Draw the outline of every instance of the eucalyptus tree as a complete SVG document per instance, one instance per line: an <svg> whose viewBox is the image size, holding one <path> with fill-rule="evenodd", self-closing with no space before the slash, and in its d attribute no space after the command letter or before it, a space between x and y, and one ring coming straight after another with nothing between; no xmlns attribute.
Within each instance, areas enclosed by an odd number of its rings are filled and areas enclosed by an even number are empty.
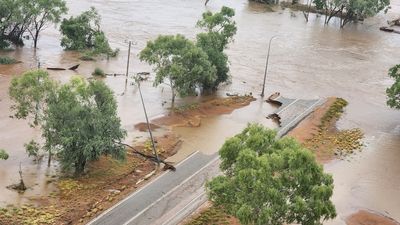
<svg viewBox="0 0 400 225"><path fill-rule="evenodd" d="M239 134L227 140L219 152L221 160L220 167L224 174L215 178L206 184L209 199L216 205L221 206L230 214L238 218L243 225L254 224L260 225L269 224L273 225L292 224L322 224L322 220L333 219L336 215L335 207L330 199L333 192L333 180L331 175L324 173L322 166L317 163L313 154L293 139L289 138L277 139L276 132L252 123Z"/></svg>
<svg viewBox="0 0 400 225"><path fill-rule="evenodd" d="M33 0L29 2L30 15L31 25L27 28L33 40L34 48L37 48L38 39L39 39L40 32L50 25L59 23L62 16L67 13L68 9L64 0Z"/></svg>
<svg viewBox="0 0 400 225"><path fill-rule="evenodd" d="M171 88L172 96L172 104L174 103L176 94L182 96L193 95L198 87L208 86L214 82L216 78L216 69L210 62L206 53L202 49L197 47L190 40L179 34L175 36L169 35L161 35L153 41L148 41L146 47L140 52L139 56L140 60L145 61L154 67L156 74L154 85L158 86L166 81Z"/></svg>
<svg viewBox="0 0 400 225"><path fill-rule="evenodd" d="M99 159L103 155L109 155L122 160L125 156L125 147L121 144L127 132L121 128L121 123L117 113L117 104L112 91L101 81L91 81L87 82L81 78L73 78L70 82L61 85L50 79L47 71L37 70L25 72L22 76L13 78L9 91L13 103L11 107L15 118L22 119L33 118L34 122L30 125L40 127L44 141L43 147L33 140L25 145L28 154L37 157L40 147L49 152L49 158L48 165L50 165L52 155L56 154L60 163L65 170L74 169L76 175L80 175L84 172L87 162Z"/></svg>
<svg viewBox="0 0 400 225"><path fill-rule="evenodd" d="M197 22L197 26L203 29L205 32L197 34L197 40L196 45L202 49L208 56L209 60L216 69L217 71L217 76L216 81L205 87L207 89L216 89L220 83L227 81L229 77L229 73L228 58L224 51L229 43L233 41L233 37L236 33L237 29L235 21L233 19L235 13L233 9L225 6L218 12L214 13L208 11L202 14L202 19Z"/></svg>

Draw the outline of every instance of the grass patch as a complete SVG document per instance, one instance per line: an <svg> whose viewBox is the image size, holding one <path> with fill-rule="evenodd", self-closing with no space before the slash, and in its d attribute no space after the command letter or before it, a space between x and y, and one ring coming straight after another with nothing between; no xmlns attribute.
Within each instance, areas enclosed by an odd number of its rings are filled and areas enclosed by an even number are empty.
<svg viewBox="0 0 400 225"><path fill-rule="evenodd" d="M201 212L198 216L194 218L185 225L207 225L214 224L218 225L223 224L230 224L229 220L230 216L221 208L212 206Z"/></svg>
<svg viewBox="0 0 400 225"><path fill-rule="evenodd" d="M326 112L321 119L321 123L318 127L318 132L312 138L308 140L304 143L307 148L310 149L323 158L331 158L335 155L340 158L346 157L347 156L362 148L363 145L362 140L364 136L363 132L357 128L342 130L337 130L335 127L336 121L340 118L344 111L344 108L348 105L347 101L341 98L337 98L333 104L329 108Z"/></svg>
<svg viewBox="0 0 400 225"><path fill-rule="evenodd" d="M6 56L0 56L0 64L5 65L15 64L19 62L18 61L10 57Z"/></svg>
<svg viewBox="0 0 400 225"><path fill-rule="evenodd" d="M83 55L78 59L85 61L95 61L95 59L94 55L90 52L87 51L83 53Z"/></svg>
<svg viewBox="0 0 400 225"><path fill-rule="evenodd" d="M198 103L190 103L192 104L188 104L180 106L174 108L173 111L177 113L182 113L186 111L192 110L196 110L199 109L200 104Z"/></svg>
<svg viewBox="0 0 400 225"><path fill-rule="evenodd" d="M92 73L93 76L105 77L106 75L104 71L100 68L96 67L94 71Z"/></svg>
<svg viewBox="0 0 400 225"><path fill-rule="evenodd" d="M51 206L49 207L36 207L32 205L23 205L20 207L8 206L8 207L0 209L0 224L17 224L32 225L36 225L55 224L57 218L61 216L58 210Z"/></svg>

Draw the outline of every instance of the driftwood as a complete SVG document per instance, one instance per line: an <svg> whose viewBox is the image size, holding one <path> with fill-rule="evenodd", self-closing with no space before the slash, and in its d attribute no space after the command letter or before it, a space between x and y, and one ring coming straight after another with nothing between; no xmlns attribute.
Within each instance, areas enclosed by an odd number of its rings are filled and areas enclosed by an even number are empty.
<svg viewBox="0 0 400 225"><path fill-rule="evenodd" d="M47 70L52 70L59 71L63 71L67 69L63 68L53 67L48 67Z"/></svg>
<svg viewBox="0 0 400 225"><path fill-rule="evenodd" d="M64 68L58 67L48 67L47 70L50 70L61 71L68 70ZM81 64L78 64L73 66L69 68L68 69L69 70L76 70L79 66Z"/></svg>
<svg viewBox="0 0 400 225"><path fill-rule="evenodd" d="M176 168L172 165L167 162L161 159L159 159L159 162L157 160L155 156L149 155L146 154L139 151L133 147L127 144L119 142L116 143L119 144L129 148L133 151L134 154L141 156L154 162L160 163L163 163L164 165L163 171L164 170L169 170L176 171Z"/></svg>
<svg viewBox="0 0 400 225"><path fill-rule="evenodd" d="M400 31L394 29L389 27L382 27L378 28L382 31L389 32L397 33L400 34Z"/></svg>

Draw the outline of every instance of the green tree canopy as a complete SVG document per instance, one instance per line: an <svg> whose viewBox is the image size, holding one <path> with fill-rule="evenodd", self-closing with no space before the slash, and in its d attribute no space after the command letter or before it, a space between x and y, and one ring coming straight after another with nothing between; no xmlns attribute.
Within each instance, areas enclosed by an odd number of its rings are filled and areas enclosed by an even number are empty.
<svg viewBox="0 0 400 225"><path fill-rule="evenodd" d="M63 0L0 0L0 47L3 48L8 46L6 39L17 45L23 45L23 35L28 31L33 39L35 49L37 46L40 32L46 28L51 24L57 24L60 20L61 16L67 12L66 2Z"/></svg>
<svg viewBox="0 0 400 225"><path fill-rule="evenodd" d="M215 76L216 72L215 68L211 64L206 53L201 49L195 46L192 42L181 35L171 36L173 35L160 35L156 40L147 42L147 46L140 52L139 56L140 60L145 61L155 67L156 77L154 84L156 86L168 79L172 92L172 102L174 102L176 92L181 96L190 95L194 93L196 87L202 87L214 82L216 78Z"/></svg>
<svg viewBox="0 0 400 225"><path fill-rule="evenodd" d="M205 30L205 32L197 34L197 41L196 45L202 49L207 54L210 61L217 71L217 78L215 82L205 87L207 89L215 89L219 84L224 82L228 80L229 76L228 58L224 51L229 43L233 41L233 37L236 33L237 29L235 21L232 19L235 14L234 10L228 7L223 6L220 12L214 13L209 11L202 14L202 19L197 22L197 26Z"/></svg>
<svg viewBox="0 0 400 225"><path fill-rule="evenodd" d="M40 125L45 142L43 146L44 150L49 151L49 165L52 154L56 153L63 168L66 169L74 168L77 175L83 172L88 161L96 160L103 155L110 155L118 159L123 159L125 155L125 148L120 144L127 133L121 127L121 123L117 113L117 105L112 92L102 81L93 81L87 82L80 78L74 78L68 83L61 85L50 79L47 72L39 70L25 72L21 77L15 77L12 81L9 92L14 104L11 107L16 118L26 118L34 114L36 125ZM32 141L25 146L29 155L38 156L38 148L41 148L36 142Z"/></svg>
<svg viewBox="0 0 400 225"><path fill-rule="evenodd" d="M3 149L0 149L0 159L5 160L7 160L9 157L8 153Z"/></svg>
<svg viewBox="0 0 400 225"><path fill-rule="evenodd" d="M386 91L388 97L387 104L389 106L392 108L400 109L400 64L398 64L390 69L389 72L389 76L395 80L394 84L389 88Z"/></svg>
<svg viewBox="0 0 400 225"><path fill-rule="evenodd" d="M223 176L218 176L206 184L210 200L218 206L222 206L232 215L238 218L242 224L256 224L260 225L271 224L277 225L286 224L322 224L321 221L336 217L335 207L330 200L333 192L333 180L331 176L323 172L322 166L317 163L313 154L293 139L289 138L277 139L276 132L256 124L248 126L243 132L227 140L219 152L221 159L221 170L225 172Z"/></svg>
<svg viewBox="0 0 400 225"><path fill-rule="evenodd" d="M80 78L73 78L71 82L61 86L57 91L55 95L50 96L44 120L46 121L43 127L43 136L45 139L45 148L57 149L59 159L64 169L75 168L75 173L78 175L84 172L85 166L88 161L98 160L101 155L110 155L118 159L123 159L125 156L125 148L120 144L126 135L126 131L121 128L121 123L117 113L117 105L112 92L102 81L94 81L86 82Z"/></svg>
<svg viewBox="0 0 400 225"><path fill-rule="evenodd" d="M68 10L66 6L66 2L63 0L33 0L29 2L30 15L31 21L31 25L27 28L34 42L34 48L36 48L39 37L40 32L44 29L50 24L56 24L60 22L61 16L67 12Z"/></svg>
<svg viewBox="0 0 400 225"><path fill-rule="evenodd" d="M61 24L60 29L63 36L61 42L61 46L67 50L81 50L79 51L89 50L91 55L95 55L104 54L108 56L115 56L118 52L118 50L112 50L109 44L108 40L103 32L100 27L101 17L95 8L91 6L91 9L75 17L71 17L68 19L64 19Z"/></svg>
<svg viewBox="0 0 400 225"><path fill-rule="evenodd" d="M34 117L33 125L38 125L41 120L43 115L43 111L46 106L46 101L50 94L51 95L54 90L56 83L50 79L48 73L42 70L33 70L25 73L18 77L13 78L9 89L9 93L10 97L13 102L11 108L14 113L14 117L21 119L25 119L30 115Z"/></svg>
<svg viewBox="0 0 400 225"><path fill-rule="evenodd" d="M340 17L340 26L343 27L349 22L355 22L366 19L366 18L374 16L384 10L385 14L390 7L390 0L312 0L317 9L324 9L326 15L325 19L325 23L328 24L332 17Z"/></svg>

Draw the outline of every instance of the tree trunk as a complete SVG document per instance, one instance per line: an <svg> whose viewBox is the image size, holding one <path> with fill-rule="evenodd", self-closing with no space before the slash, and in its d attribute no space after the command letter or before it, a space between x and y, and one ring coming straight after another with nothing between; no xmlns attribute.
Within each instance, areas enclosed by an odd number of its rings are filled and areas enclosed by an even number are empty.
<svg viewBox="0 0 400 225"><path fill-rule="evenodd" d="M51 149L48 150L49 154L48 162L48 166L49 168L51 164L52 154Z"/></svg>
<svg viewBox="0 0 400 225"><path fill-rule="evenodd" d="M82 155L75 163L75 176L80 176L84 171L86 163L86 161Z"/></svg>
<svg viewBox="0 0 400 225"><path fill-rule="evenodd" d="M36 31L34 38L34 48L36 49L37 48L37 44L39 36L39 31Z"/></svg>
<svg viewBox="0 0 400 225"><path fill-rule="evenodd" d="M176 97L175 89L172 79L169 77L171 89L172 97L171 104L171 108L174 109L175 95Z"/></svg>

